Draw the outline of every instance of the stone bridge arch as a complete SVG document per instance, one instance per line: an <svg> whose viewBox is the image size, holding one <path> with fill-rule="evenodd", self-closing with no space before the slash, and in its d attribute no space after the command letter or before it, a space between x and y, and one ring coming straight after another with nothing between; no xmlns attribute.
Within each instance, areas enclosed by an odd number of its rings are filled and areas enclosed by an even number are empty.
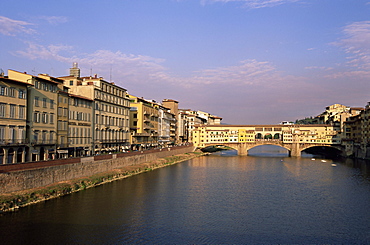
<svg viewBox="0 0 370 245"><path fill-rule="evenodd" d="M338 154L343 154L345 149L343 147L339 146L332 145L326 144L328 145L318 144L312 144L308 145L304 145L300 147L300 151L303 152L301 151L309 150L309 149L318 147L319 148L323 148L321 147L328 148L334 150L338 152Z"/></svg>

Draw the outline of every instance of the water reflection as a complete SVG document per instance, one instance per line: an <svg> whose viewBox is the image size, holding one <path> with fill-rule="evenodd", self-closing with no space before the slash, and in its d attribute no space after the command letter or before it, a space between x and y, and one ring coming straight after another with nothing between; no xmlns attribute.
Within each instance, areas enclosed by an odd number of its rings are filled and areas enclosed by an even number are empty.
<svg viewBox="0 0 370 245"><path fill-rule="evenodd" d="M17 212L0 216L0 234L3 244L134 244L263 244L290 243L304 244L311 243L370 244L370 214L367 210L370 205L370 193L369 166L366 161L327 159L309 155L298 158L288 156L274 148L271 152L264 149L249 156L238 156L235 151L220 152L203 157L108 184L68 196L25 208ZM332 167L331 163L336 163L337 167Z"/></svg>

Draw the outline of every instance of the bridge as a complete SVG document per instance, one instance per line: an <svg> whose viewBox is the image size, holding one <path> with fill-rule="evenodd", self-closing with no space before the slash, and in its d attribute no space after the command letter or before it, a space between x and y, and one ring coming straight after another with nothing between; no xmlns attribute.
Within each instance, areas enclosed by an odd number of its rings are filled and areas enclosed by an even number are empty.
<svg viewBox="0 0 370 245"><path fill-rule="evenodd" d="M264 145L276 145L284 148L288 150L290 156L300 156L302 151L312 147L331 147L336 149L342 151L340 135L331 125L196 125L194 130L192 132L192 141L195 146L199 148L203 148L214 145L222 145L230 147L237 150L239 155L247 155L249 150L257 146Z"/></svg>

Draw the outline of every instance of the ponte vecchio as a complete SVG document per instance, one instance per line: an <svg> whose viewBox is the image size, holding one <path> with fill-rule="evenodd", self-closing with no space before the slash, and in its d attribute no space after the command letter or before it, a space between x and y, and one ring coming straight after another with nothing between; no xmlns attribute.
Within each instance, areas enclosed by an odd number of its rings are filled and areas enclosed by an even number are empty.
<svg viewBox="0 0 370 245"><path fill-rule="evenodd" d="M237 150L239 155L247 155L249 150L254 147L262 145L278 145L288 150L290 156L300 156L302 151L311 147L319 146L332 147L342 151L341 145L340 132L334 130L334 127L330 125L196 125L194 130L192 132L192 141L196 147L201 148L214 145L221 145L230 147Z"/></svg>

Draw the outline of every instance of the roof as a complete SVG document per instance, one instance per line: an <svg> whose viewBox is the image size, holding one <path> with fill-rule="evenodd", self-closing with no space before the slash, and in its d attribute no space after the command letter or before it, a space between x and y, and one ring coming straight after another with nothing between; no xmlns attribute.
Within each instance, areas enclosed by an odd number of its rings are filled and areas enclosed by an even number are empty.
<svg viewBox="0 0 370 245"><path fill-rule="evenodd" d="M6 77L0 77L0 81L9 82L21 84L27 86L34 86L33 84L29 83L16 80L10 79Z"/></svg>
<svg viewBox="0 0 370 245"><path fill-rule="evenodd" d="M69 96L72 97L83 99L91 101L93 101L93 99L92 99L78 95L69 93Z"/></svg>

